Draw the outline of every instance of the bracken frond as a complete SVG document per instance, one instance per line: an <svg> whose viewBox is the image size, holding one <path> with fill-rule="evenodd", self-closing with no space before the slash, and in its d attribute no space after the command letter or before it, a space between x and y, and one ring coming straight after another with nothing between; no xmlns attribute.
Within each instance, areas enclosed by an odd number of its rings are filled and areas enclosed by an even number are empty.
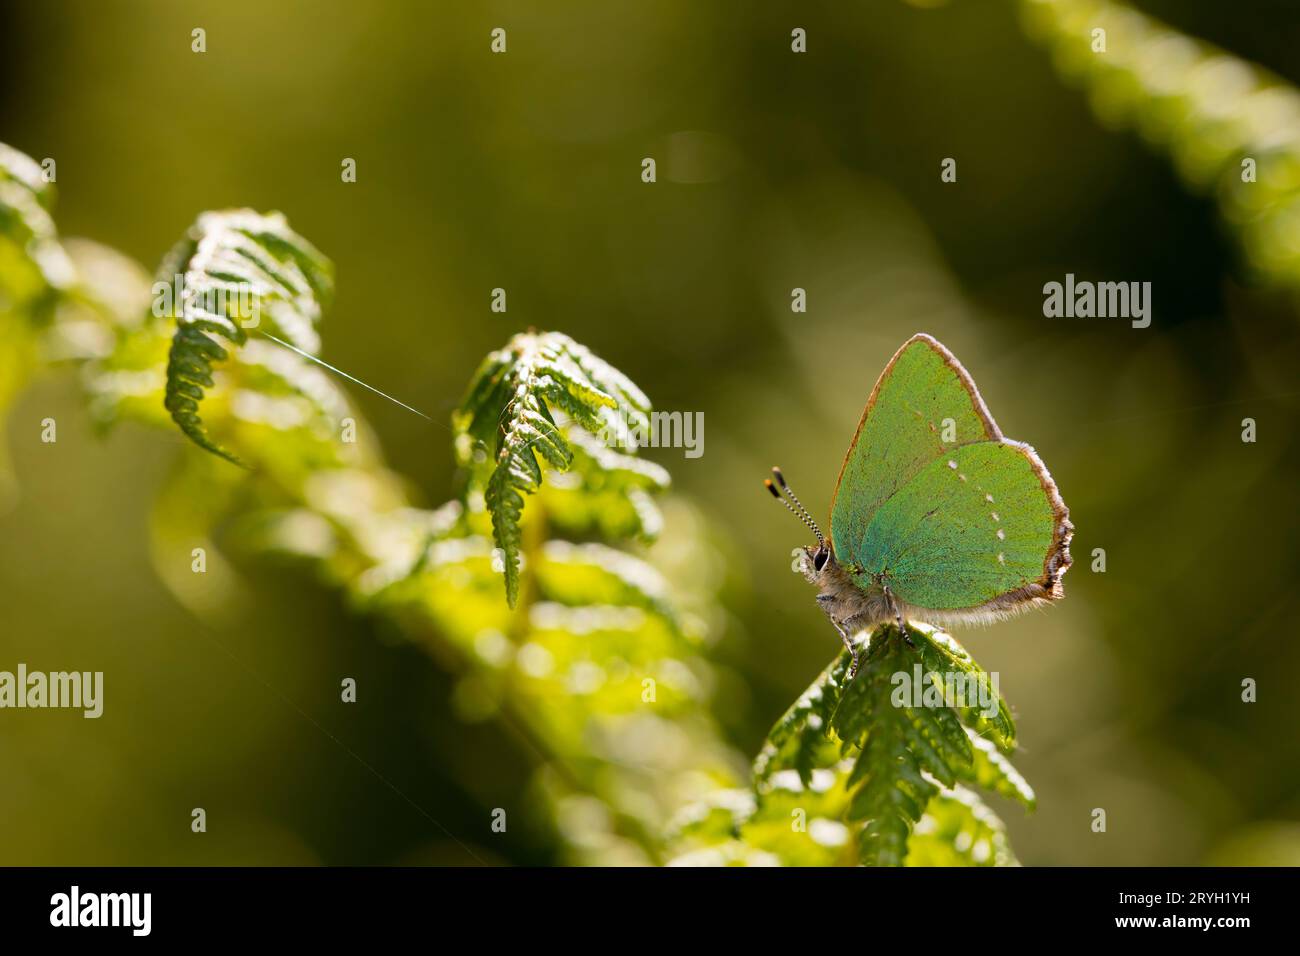
<svg viewBox="0 0 1300 956"><path fill-rule="evenodd" d="M241 459L212 439L198 411L206 390L214 387L214 367L230 358L230 352L220 340L239 348L248 342L250 329L265 332L312 356L318 354L320 342L317 326L333 292L332 265L311 244L291 230L280 213L263 215L246 209L203 213L186 236L163 260L157 281L180 292L171 298L171 312L177 323L167 364L165 407L182 432L198 445L238 465Z"/></svg>

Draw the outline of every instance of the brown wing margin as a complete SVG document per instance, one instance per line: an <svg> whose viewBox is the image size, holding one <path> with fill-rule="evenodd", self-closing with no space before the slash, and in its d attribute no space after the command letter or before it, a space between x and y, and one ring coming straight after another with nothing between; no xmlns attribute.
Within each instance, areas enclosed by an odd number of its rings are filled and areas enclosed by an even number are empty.
<svg viewBox="0 0 1300 956"><path fill-rule="evenodd" d="M1003 443L1017 449L1027 458L1051 506L1054 522L1052 543L1044 560L1043 577L1038 581L1001 597L1008 598L1022 591L1037 592L1028 594L1021 600L1031 600L1035 598L1054 600L1061 598L1064 594L1061 579L1073 563L1069 550L1074 528L1069 516L1069 512L1050 473L1031 445L1003 438Z"/></svg>

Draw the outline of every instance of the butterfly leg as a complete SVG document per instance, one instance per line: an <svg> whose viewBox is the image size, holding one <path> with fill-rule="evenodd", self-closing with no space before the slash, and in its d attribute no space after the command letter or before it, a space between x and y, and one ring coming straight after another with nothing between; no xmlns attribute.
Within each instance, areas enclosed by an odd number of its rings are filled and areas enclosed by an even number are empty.
<svg viewBox="0 0 1300 956"><path fill-rule="evenodd" d="M901 612L896 612L895 619L900 633L903 639L909 647L915 648L915 644L912 640L906 626L906 624Z"/></svg>
<svg viewBox="0 0 1300 956"><path fill-rule="evenodd" d="M849 631L837 623L835 625L844 643L850 654L851 660L850 667L848 673L848 680L852 681L856 677L859 667L859 661L858 650Z"/></svg>
<svg viewBox="0 0 1300 956"><path fill-rule="evenodd" d="M859 667L859 661L858 652L848 629L837 620L830 610L830 605L835 599L833 594L818 594L817 599L828 619L836 629L851 657L851 662L847 679L852 680L856 677Z"/></svg>
<svg viewBox="0 0 1300 956"><path fill-rule="evenodd" d="M914 648L915 645L910 636L907 629L905 620L900 606L894 598L892 593L886 584L884 587L884 593L895 622L902 638L908 646Z"/></svg>

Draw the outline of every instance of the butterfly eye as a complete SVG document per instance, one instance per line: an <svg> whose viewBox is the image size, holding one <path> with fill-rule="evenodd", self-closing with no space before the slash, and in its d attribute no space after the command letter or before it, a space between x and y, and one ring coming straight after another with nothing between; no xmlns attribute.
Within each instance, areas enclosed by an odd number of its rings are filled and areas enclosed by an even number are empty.
<svg viewBox="0 0 1300 956"><path fill-rule="evenodd" d="M814 556L814 567L815 571L820 572L824 567L829 557L829 551L825 549L819 549Z"/></svg>

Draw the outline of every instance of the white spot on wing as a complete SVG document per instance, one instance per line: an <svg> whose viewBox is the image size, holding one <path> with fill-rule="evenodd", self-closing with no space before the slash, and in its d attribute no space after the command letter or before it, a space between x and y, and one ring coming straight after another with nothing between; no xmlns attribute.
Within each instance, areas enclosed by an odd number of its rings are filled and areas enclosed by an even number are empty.
<svg viewBox="0 0 1300 956"><path fill-rule="evenodd" d="M999 540L1005 540L1005 532L999 528L996 533Z"/></svg>
<svg viewBox="0 0 1300 956"><path fill-rule="evenodd" d="M985 494L985 500L990 503L994 503L994 497L990 494Z"/></svg>
<svg viewBox="0 0 1300 956"><path fill-rule="evenodd" d="M956 462L950 459L947 463L950 468L955 470L958 466Z"/></svg>
<svg viewBox="0 0 1300 956"><path fill-rule="evenodd" d="M999 516L997 512L991 512L991 517L995 522L1000 521Z"/></svg>
<svg viewBox="0 0 1300 956"><path fill-rule="evenodd" d="M1000 564L1005 564L1005 558L1003 552L998 552L997 559Z"/></svg>

